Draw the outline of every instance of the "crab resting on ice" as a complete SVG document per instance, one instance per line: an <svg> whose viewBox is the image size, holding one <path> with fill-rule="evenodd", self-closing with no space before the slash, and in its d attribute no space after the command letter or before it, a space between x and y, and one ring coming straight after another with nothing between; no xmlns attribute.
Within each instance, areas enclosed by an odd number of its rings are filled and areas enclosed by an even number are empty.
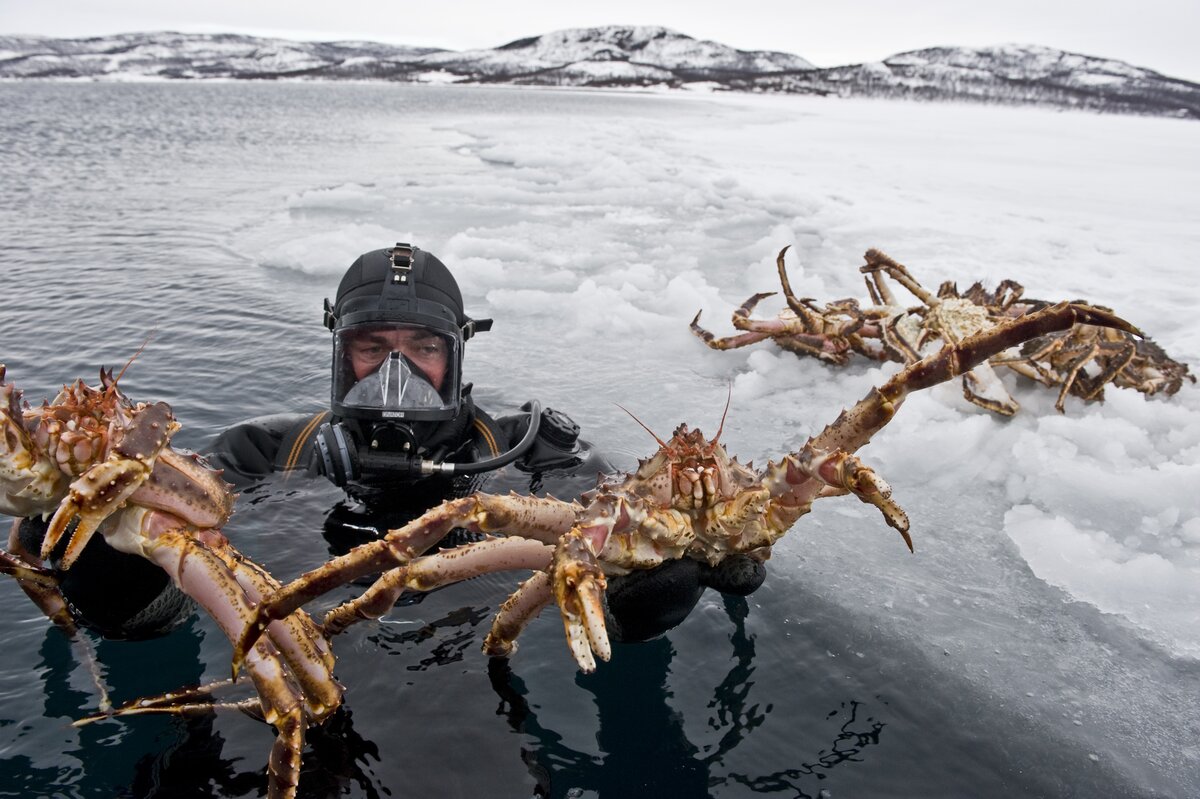
<svg viewBox="0 0 1200 799"><path fill-rule="evenodd" d="M1087 401L1103 401L1104 385L1132 388L1148 396L1161 392L1171 396L1179 390L1184 380L1195 381L1187 366L1170 358L1162 348L1144 336L1135 337L1125 330L1087 324L1080 324L1024 342L1017 356L999 354L964 375L963 394L972 403L1004 415L1012 415L1020 407L999 381L991 367L1003 366L1049 387L1060 387L1055 409L1063 413L1068 394ZM1024 288L1013 280L1002 280L994 292L988 292L977 282L960 294L953 282L942 283L935 297L922 287L904 266L877 250L868 250L861 271L877 277L881 269L921 300L924 306L911 312L920 319L919 336L912 342L915 346L902 352L906 360L915 360L926 340L951 340L1051 305L1046 301L1023 297Z"/></svg>
<svg viewBox="0 0 1200 799"><path fill-rule="evenodd" d="M1005 366L1024 376L1050 387L1059 387L1059 394L1054 407L1063 412L1067 395L1075 396L1087 401L1103 401L1105 385L1134 389L1148 396L1161 392L1169 397L1179 391L1185 381L1196 382L1187 365L1174 360L1159 346L1149 338L1133 338L1122 331L1090 325L1079 325L1069 330L1046 335L1025 343L1016 356L998 356L992 360L993 365Z"/></svg>
<svg viewBox="0 0 1200 799"><path fill-rule="evenodd" d="M682 424L660 449L623 480L605 481L579 503L523 496L477 494L443 503L407 525L307 573L266 599L235 649L235 664L273 620L284 618L306 602L343 583L381 571L385 573L359 597L329 612L324 629L331 634L360 619L377 617L388 611L405 588L429 589L483 573L525 568L534 572L502 606L484 643L485 653L507 657L523 627L551 602L558 604L573 657L584 672L594 669L596 656L606 660L611 652L604 620L603 595L607 576L651 568L673 558L692 557L714 565L736 552L766 560L774 543L820 498L852 494L878 508L888 524L899 531L911 550L907 516L892 499L889 486L853 454L890 420L907 394L961 375L1001 350L1081 322L1137 332L1113 314L1084 305L1061 303L967 336L904 368L801 447L758 472L730 457L719 443ZM455 549L422 555L455 527L499 536Z"/></svg>
<svg viewBox="0 0 1200 799"><path fill-rule="evenodd" d="M877 249L867 250L861 268L871 303L863 305L851 298L820 305L811 298L797 298L791 290L784 264L785 247L776 260L786 306L773 321L753 319L750 315L756 305L772 293L755 294L733 312L732 324L743 333L720 339L699 325L699 312L691 323L691 330L711 348L725 350L771 339L784 349L843 366L856 353L872 359L911 363L919 360L930 343L952 343L1013 318L1050 306L1050 302L1024 297L1024 287L1012 280L1002 280L993 292L977 282L961 293L952 281L942 282L936 294L924 288L905 266ZM1061 389L1055 407L1062 413L1068 394L1087 401L1102 400L1104 385L1111 383L1147 394L1175 394L1186 380L1195 382L1186 365L1174 360L1149 339L1137 338L1123 330L1083 324L1026 342L1019 355L998 354L962 375L964 397L975 405L1004 416L1014 415L1021 407L1000 380L993 367L1004 366L1045 385ZM910 307L901 304L884 276L902 286L920 302Z"/></svg>
<svg viewBox="0 0 1200 799"><path fill-rule="evenodd" d="M229 518L235 499L220 476L195 457L170 448L170 438L179 427L167 403L133 403L121 393L111 372L101 371L99 388L89 387L81 380L65 387L53 401L36 408L23 407L18 389L4 381L5 366L0 364L0 512L17 517L50 516L41 552L0 552L0 570L15 576L29 596L56 622L67 624L70 618L52 572L37 563L61 552L57 567L69 570L93 535L99 532L114 549L146 558L167 572L176 585L205 608L229 638L239 635L261 597L279 588L279 582L235 550L219 529ZM270 759L270 797L294 797L306 727L327 717L341 702L341 688L332 677L333 655L322 633L306 614L300 613L272 626L245 659L259 698L235 705L262 717L279 731ZM92 719L139 713L187 712L210 707L203 688L136 702Z"/></svg>
<svg viewBox="0 0 1200 799"><path fill-rule="evenodd" d="M765 298L774 296L774 292L758 293L747 299L732 315L732 325L743 333L721 339L699 325L701 310L690 323L691 330L711 348L721 350L734 349L771 338L782 348L800 355L808 355L836 365L846 365L854 353L876 360L903 360L880 344L880 339L886 339L885 323L905 313L905 308L897 305L887 286L872 287L868 282L873 304L864 307L851 297L820 306L812 298L797 298L793 292L786 272L784 258L789 247L784 247L778 254L776 262L783 295L787 305L774 320L759 320L751 317L752 310Z"/></svg>

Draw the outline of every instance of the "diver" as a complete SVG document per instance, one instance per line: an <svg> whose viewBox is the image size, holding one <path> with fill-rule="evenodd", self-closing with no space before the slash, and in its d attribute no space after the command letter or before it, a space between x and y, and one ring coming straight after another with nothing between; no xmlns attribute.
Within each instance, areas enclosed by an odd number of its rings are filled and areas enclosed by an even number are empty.
<svg viewBox="0 0 1200 799"><path fill-rule="evenodd" d="M324 324L332 333L331 407L314 414L278 414L250 420L227 429L211 446L208 458L237 488L245 488L272 473L322 475L344 490L353 502L342 505L337 521L356 524L367 519L394 527L450 496L461 496L500 480L512 481L503 490L538 491L550 480L553 490L576 495L593 486L596 474L613 471L610 463L579 436L579 428L564 414L529 403L518 413L495 418L474 405L470 383L463 383L462 364L466 341L491 328L492 320L467 317L457 282L446 266L432 254L404 243L392 248L369 252L356 259L338 285L335 302L325 301Z"/></svg>
<svg viewBox="0 0 1200 799"><path fill-rule="evenodd" d="M270 415L236 425L218 436L207 458L240 488L276 472L322 475L344 490L349 499L334 508L325 524L326 538L340 552L399 526L443 501L478 491L535 493L571 500L594 486L597 474L615 471L607 459L580 436L579 427L563 413L528 402L516 414L494 417L476 406L461 371L466 342L492 328L493 319L471 319L465 312L460 288L450 270L431 253L406 243L368 252L356 259L340 281L334 301L325 300L324 324L332 333L331 407L315 414ZM606 597L611 634L615 640L645 640L676 626L690 613L707 586L742 597L757 589L766 575L763 565L742 555L713 568L688 558L668 562L656 568L610 579Z"/></svg>

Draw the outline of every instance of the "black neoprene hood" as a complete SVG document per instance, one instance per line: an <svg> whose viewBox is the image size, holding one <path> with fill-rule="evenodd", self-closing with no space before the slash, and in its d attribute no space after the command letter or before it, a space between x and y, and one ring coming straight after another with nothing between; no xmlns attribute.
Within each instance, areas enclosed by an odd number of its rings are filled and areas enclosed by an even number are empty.
<svg viewBox="0 0 1200 799"><path fill-rule="evenodd" d="M333 320L327 319L327 324L342 326L368 321L399 320L443 329L456 328L460 331L469 321L464 312L461 292L450 270L431 253L413 247L410 270L405 279L412 281L410 290L389 291L384 289L396 274L392 249L383 249L367 252L355 260L340 282L333 308Z"/></svg>

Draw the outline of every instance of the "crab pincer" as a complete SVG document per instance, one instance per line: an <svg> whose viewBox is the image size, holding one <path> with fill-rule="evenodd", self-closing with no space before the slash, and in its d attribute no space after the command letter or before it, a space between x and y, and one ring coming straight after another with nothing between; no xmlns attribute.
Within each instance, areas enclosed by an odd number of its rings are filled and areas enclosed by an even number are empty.
<svg viewBox="0 0 1200 799"><path fill-rule="evenodd" d="M604 593L607 581L588 540L588 531L577 528L562 537L555 551L551 574L555 599L562 616L569 648L581 671L588 674L596 668L593 654L606 662L611 656L611 648L604 618ZM592 528L594 533L606 534L603 529Z"/></svg>

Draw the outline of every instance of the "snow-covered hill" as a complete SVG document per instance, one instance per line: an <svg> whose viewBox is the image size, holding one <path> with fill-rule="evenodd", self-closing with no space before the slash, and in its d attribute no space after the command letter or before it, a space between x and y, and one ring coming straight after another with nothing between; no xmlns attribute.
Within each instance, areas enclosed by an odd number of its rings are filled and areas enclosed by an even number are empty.
<svg viewBox="0 0 1200 799"><path fill-rule="evenodd" d="M185 34L165 32L123 34L82 39L0 36L0 78L77 78L111 80L231 78L240 79L268 79L318 75L332 66L360 63L385 63L393 60L410 61L437 50L366 42L304 42L229 34Z"/></svg>
<svg viewBox="0 0 1200 799"><path fill-rule="evenodd" d="M482 50L453 51L365 42L303 42L226 34L135 33L82 39L0 36L0 79L44 79L133 80L217 78L259 80L383 80L428 83L507 83L556 86L705 88L933 100L958 100L1037 105L1200 118L1200 85L1113 60L1024 45L977 48L935 48L903 53L872 63L820 69L799 56L779 52L744 51L656 26L609 26L557 31Z"/></svg>
<svg viewBox="0 0 1200 799"><path fill-rule="evenodd" d="M422 62L458 74L485 80L501 80L524 83L586 85L611 84L674 85L698 81L721 81L738 76L749 76L815 69L811 63L797 56L778 52L742 51L714 42L697 40L662 27L609 27L563 30L511 42L494 49L456 53L444 52L425 57Z"/></svg>
<svg viewBox="0 0 1200 799"><path fill-rule="evenodd" d="M1200 85L1119 61L1028 45L1006 45L982 48L941 47L901 53L877 62L814 70L789 75L765 76L737 84L736 88L927 100L969 100L1010 104L1032 104L1124 113L1139 113L1200 118Z"/></svg>

